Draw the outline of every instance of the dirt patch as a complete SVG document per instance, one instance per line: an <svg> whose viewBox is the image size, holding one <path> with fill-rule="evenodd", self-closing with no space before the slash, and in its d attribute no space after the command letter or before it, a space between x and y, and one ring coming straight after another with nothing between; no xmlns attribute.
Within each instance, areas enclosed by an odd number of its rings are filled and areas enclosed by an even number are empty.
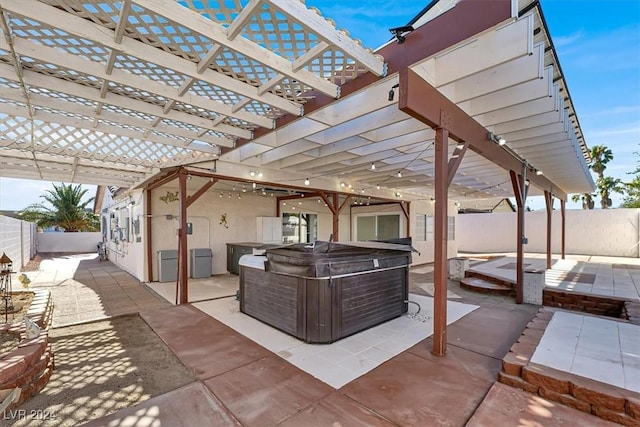
<svg viewBox="0 0 640 427"><path fill-rule="evenodd" d="M6 413L0 422L0 426L69 426L78 425L136 404L194 381L194 377L138 315L129 315L98 322L53 329L49 333L55 356L55 369L50 381L43 391L16 409L24 411L25 416L7 420L20 412Z"/></svg>
<svg viewBox="0 0 640 427"><path fill-rule="evenodd" d="M18 310L15 312L9 312L5 317L4 310L4 300L0 298L0 323L21 323L29 308L33 299L34 295L32 292L17 292L12 294L13 308ZM5 357L9 353L18 347L20 335L3 332L0 335L0 358Z"/></svg>
<svg viewBox="0 0 640 427"><path fill-rule="evenodd" d="M21 269L22 272L37 271L39 271L42 259L40 255L36 254L33 259L32 259L24 266Z"/></svg>

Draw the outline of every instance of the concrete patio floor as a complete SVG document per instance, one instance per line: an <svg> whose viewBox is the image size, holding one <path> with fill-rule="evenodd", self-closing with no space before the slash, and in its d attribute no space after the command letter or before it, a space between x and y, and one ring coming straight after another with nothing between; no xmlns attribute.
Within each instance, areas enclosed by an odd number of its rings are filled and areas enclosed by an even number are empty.
<svg viewBox="0 0 640 427"><path fill-rule="evenodd" d="M114 293L124 299L133 301L142 318L196 378L195 382L93 421L87 425L142 426L163 425L180 426L205 425L289 426L338 425L463 426L471 419L474 426L497 424L488 420L503 419L506 406L524 425L575 425L575 420L584 420L583 425L613 425L601 419L535 396L509 400L518 390L499 393L493 390L503 386L494 384L503 358L540 307L529 305L517 305L508 297L479 294L460 288L457 282L448 282L455 301L478 305L477 309L448 327L448 353L444 358L431 355L432 338L427 338L339 389L331 387L191 305L171 306L126 273L112 265L82 258L71 278L68 263L43 263L43 269L62 267L64 271L45 271L37 275L35 286L55 286L73 279L81 291L101 295L104 301L109 299L105 294L114 281L123 291ZM411 292L429 296L432 279L432 266L421 266L411 272ZM149 306L145 307L137 299L138 293Z"/></svg>
<svg viewBox="0 0 640 427"><path fill-rule="evenodd" d="M552 256L552 268L546 271L546 286L552 289L605 296L610 296L632 300L640 301L640 259L581 255L567 255L563 261L558 254ZM474 259L486 257L498 257L484 262L475 263L469 270L515 283L516 277L516 257L514 253L494 254L470 254L459 254ZM546 254L524 253L524 269L546 269Z"/></svg>

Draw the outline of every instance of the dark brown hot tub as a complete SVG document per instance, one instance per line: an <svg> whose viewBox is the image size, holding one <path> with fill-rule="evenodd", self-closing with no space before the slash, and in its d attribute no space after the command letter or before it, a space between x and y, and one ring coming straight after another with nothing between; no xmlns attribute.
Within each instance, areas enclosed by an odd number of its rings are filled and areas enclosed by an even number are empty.
<svg viewBox="0 0 640 427"><path fill-rule="evenodd" d="M265 268L261 270L261 258L246 260L253 263L252 267L241 261L240 270L240 311L309 343L329 343L399 316L407 311L408 283L408 273L411 260L411 247L407 245L371 244L378 247L361 247L316 241L314 248L300 244L266 250Z"/></svg>

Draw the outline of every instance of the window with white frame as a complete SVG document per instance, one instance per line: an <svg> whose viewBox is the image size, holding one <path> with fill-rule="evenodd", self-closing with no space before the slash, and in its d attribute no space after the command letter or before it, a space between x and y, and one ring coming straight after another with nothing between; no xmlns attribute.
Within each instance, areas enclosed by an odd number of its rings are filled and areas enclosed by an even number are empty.
<svg viewBox="0 0 640 427"><path fill-rule="evenodd" d="M414 239L417 241L425 241L429 242L434 241L434 219L432 215L424 214L416 214L416 229L414 235Z"/></svg>
<svg viewBox="0 0 640 427"><path fill-rule="evenodd" d="M416 228L413 237L413 241L426 241L426 221L427 215L418 213L415 218L416 220Z"/></svg>
<svg viewBox="0 0 640 427"><path fill-rule="evenodd" d="M400 214L392 214L390 215L360 215L356 217L356 235L357 241L378 240L382 240L395 239L400 237Z"/></svg>

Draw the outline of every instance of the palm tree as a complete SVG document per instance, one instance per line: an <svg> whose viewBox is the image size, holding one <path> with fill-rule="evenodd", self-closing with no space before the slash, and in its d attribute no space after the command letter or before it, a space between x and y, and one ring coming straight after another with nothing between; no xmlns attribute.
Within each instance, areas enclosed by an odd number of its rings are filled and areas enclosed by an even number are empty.
<svg viewBox="0 0 640 427"><path fill-rule="evenodd" d="M613 159L613 154L610 149L603 145L597 145L592 147L590 152L591 158L591 162L589 166L598 176L601 180L603 177L603 173L606 168L606 164Z"/></svg>
<svg viewBox="0 0 640 427"><path fill-rule="evenodd" d="M99 230L99 222L97 216L93 214L88 206L94 199L93 197L83 201L82 200L88 190L83 188L80 185L64 184L59 185L53 184L54 190L48 190L41 197L49 204L37 203L28 206L19 213L20 218L24 220L36 223L38 227L44 228L54 226L64 228L65 232L94 231Z"/></svg>
<svg viewBox="0 0 640 427"><path fill-rule="evenodd" d="M624 184L625 188L626 195L623 202L621 206L624 208L640 208L640 175L636 175L631 182Z"/></svg>
<svg viewBox="0 0 640 427"><path fill-rule="evenodd" d="M624 190L621 179L610 177L602 177L597 180L597 186L601 199L601 207L604 209L611 208L612 202L609 196L612 192L623 193Z"/></svg>
<svg viewBox="0 0 640 427"><path fill-rule="evenodd" d="M594 208L595 203L593 199L594 194L587 193L583 193L585 194L575 194L571 197L573 202L577 202L582 201L582 209L586 210L590 210Z"/></svg>

